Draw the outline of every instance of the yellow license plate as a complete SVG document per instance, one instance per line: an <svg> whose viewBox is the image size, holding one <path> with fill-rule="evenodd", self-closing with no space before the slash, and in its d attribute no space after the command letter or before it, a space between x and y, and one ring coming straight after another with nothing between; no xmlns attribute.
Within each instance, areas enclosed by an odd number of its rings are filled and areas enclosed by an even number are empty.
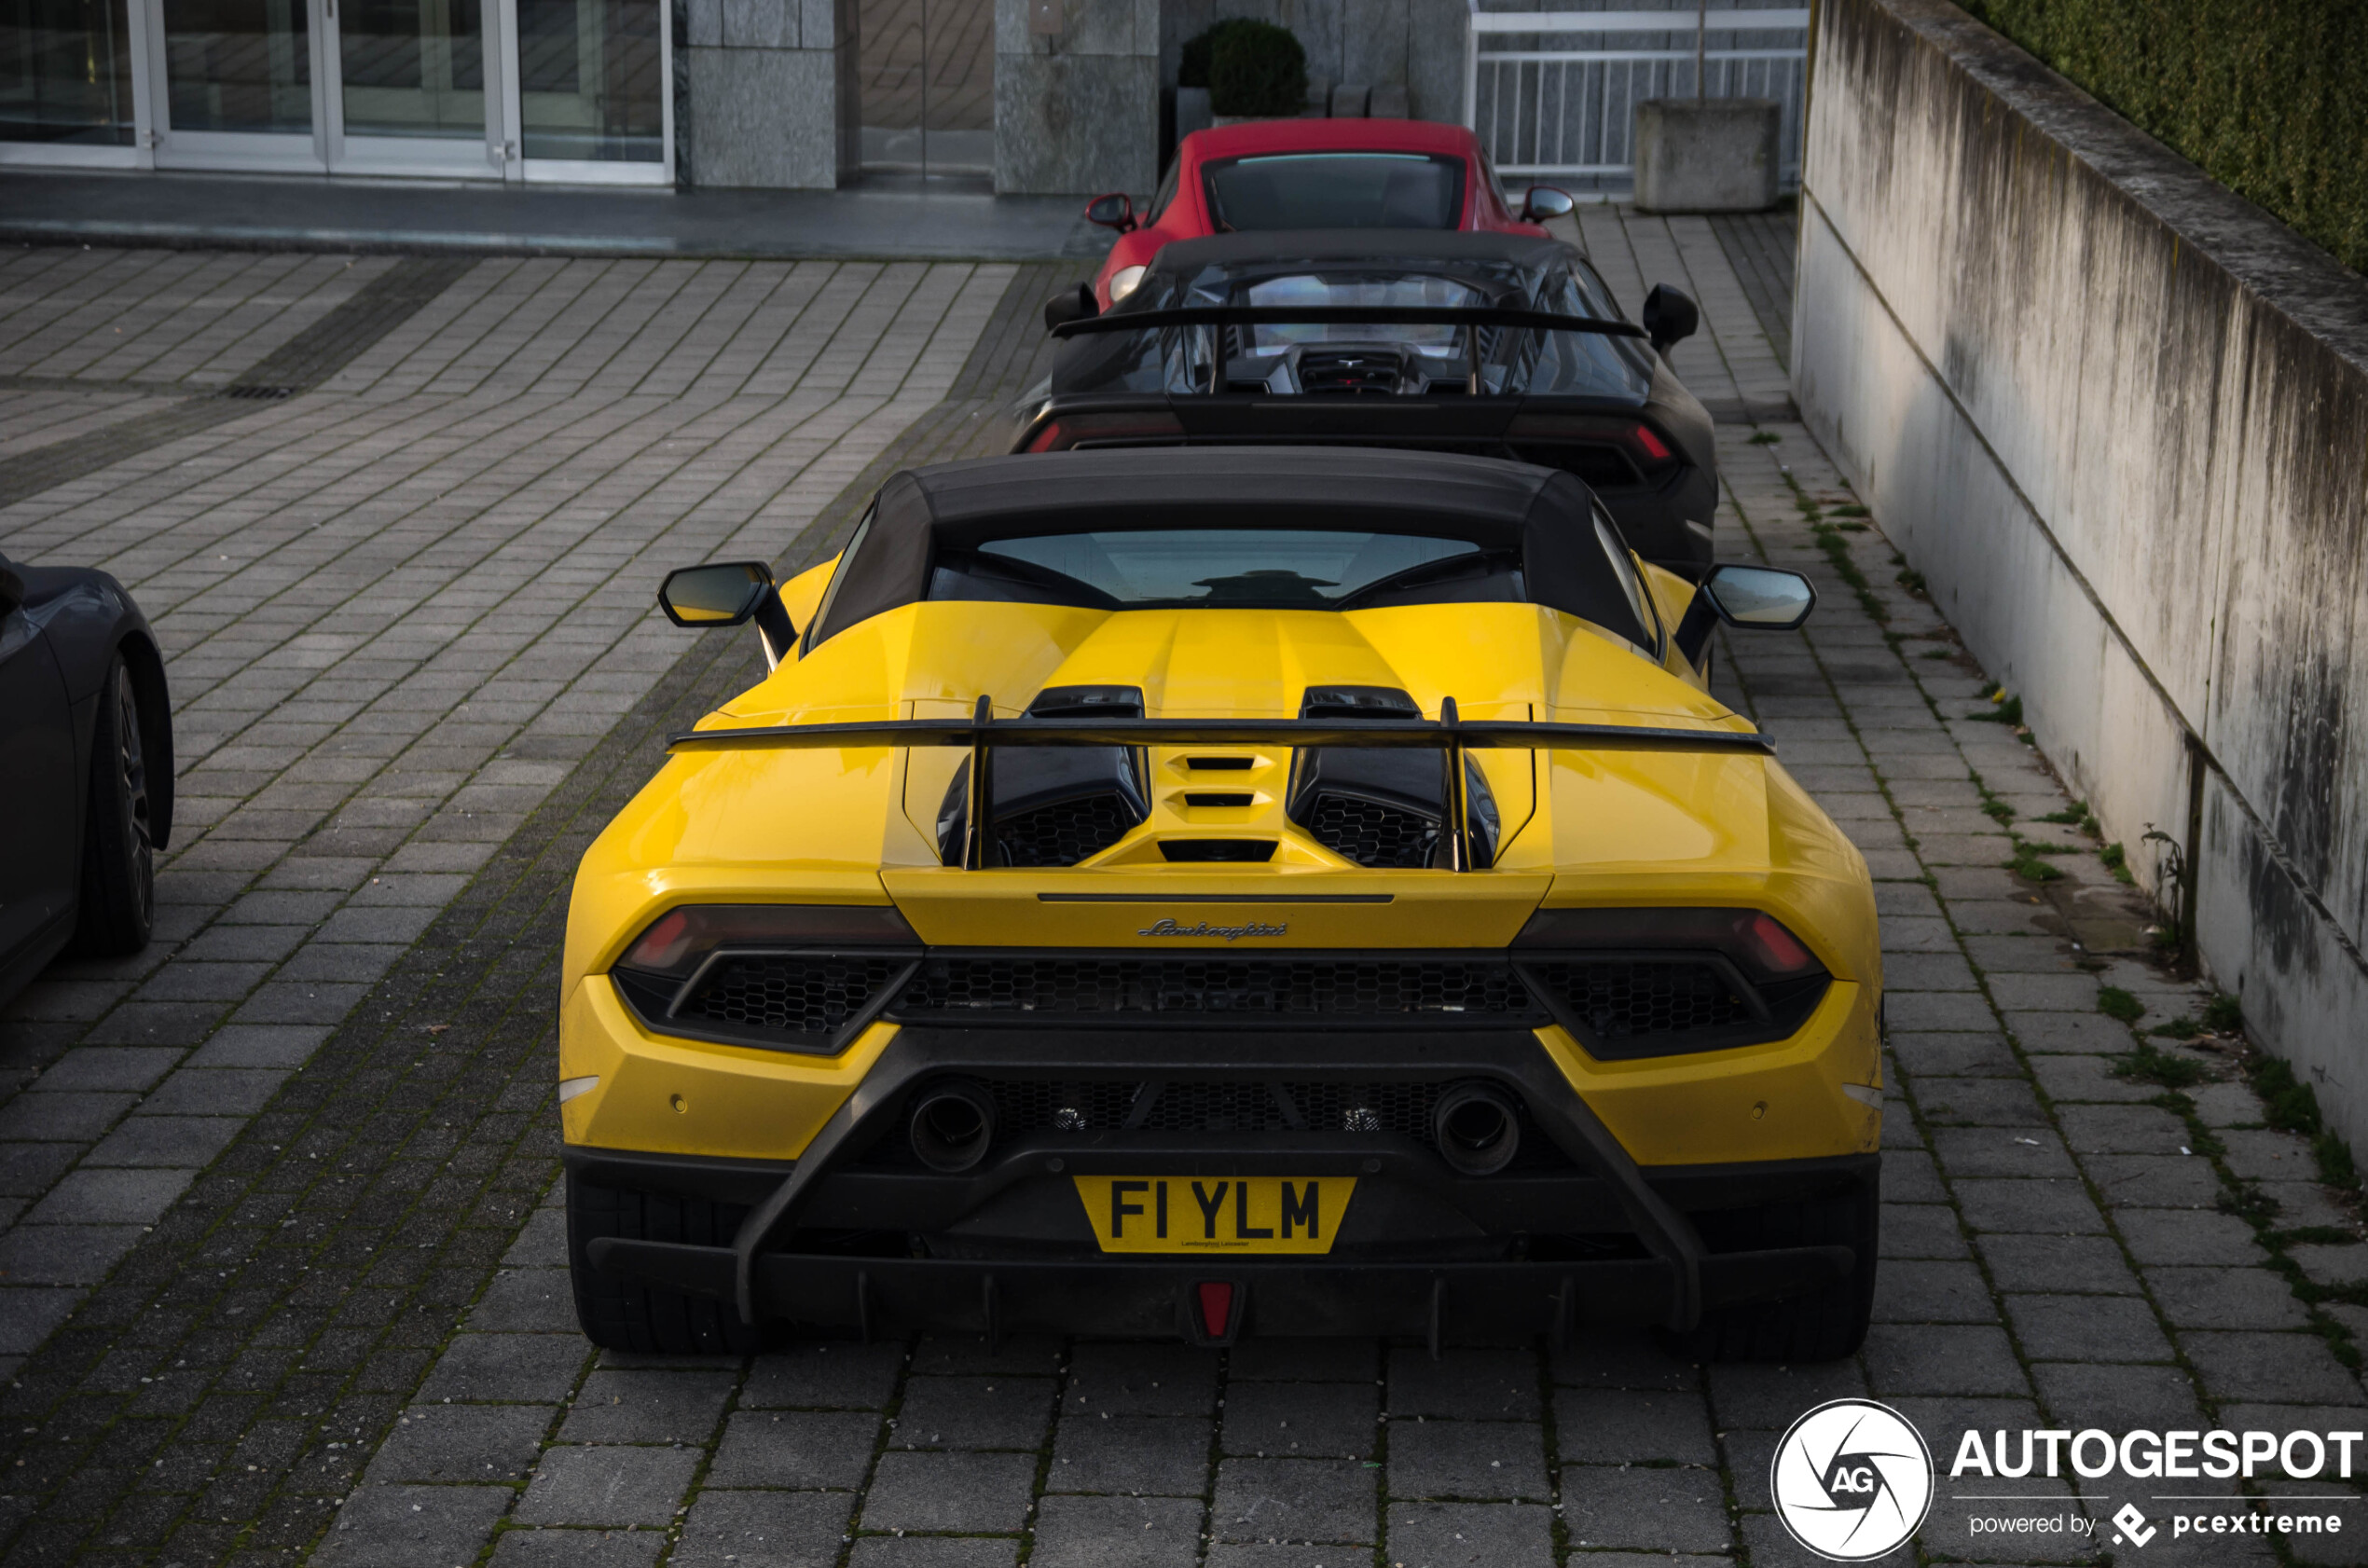
<svg viewBox="0 0 2368 1568"><path fill-rule="evenodd" d="M1356 1181L1347 1176L1214 1178L1078 1176L1073 1179L1101 1251L1157 1253L1207 1252L1320 1254L1329 1252Z"/></svg>

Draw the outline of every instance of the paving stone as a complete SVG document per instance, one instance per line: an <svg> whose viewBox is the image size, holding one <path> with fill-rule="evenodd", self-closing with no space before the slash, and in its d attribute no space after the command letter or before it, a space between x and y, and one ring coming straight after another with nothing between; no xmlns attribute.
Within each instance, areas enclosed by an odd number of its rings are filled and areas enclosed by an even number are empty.
<svg viewBox="0 0 2368 1568"><path fill-rule="evenodd" d="M1870 1327L1864 1353L1869 1380L1878 1395L2021 1395L2029 1386L2002 1327L1985 1326L1877 1324Z"/></svg>
<svg viewBox="0 0 2368 1568"><path fill-rule="evenodd" d="M866 1346L851 1341L809 1341L755 1357L739 1398L743 1408L880 1409L890 1401L907 1353L902 1344L884 1342Z"/></svg>
<svg viewBox="0 0 2368 1568"><path fill-rule="evenodd" d="M1393 1566L1403 1562L1406 1568L1554 1568L1553 1513L1549 1507L1520 1504L1477 1505L1393 1501L1388 1511L1388 1557Z"/></svg>
<svg viewBox="0 0 2368 1568"><path fill-rule="evenodd" d="M732 1370L695 1369L619 1370L603 1369L586 1375L559 1432L559 1441L571 1443L689 1443L704 1445L718 1425L738 1376Z"/></svg>
<svg viewBox="0 0 2368 1568"><path fill-rule="evenodd" d="M2169 1322L2178 1328L2279 1329L2305 1327L2308 1315L2283 1278L2263 1268L2162 1266L2144 1269L2144 1280Z"/></svg>
<svg viewBox="0 0 2368 1568"><path fill-rule="evenodd" d="M2346 1245L2297 1244L2286 1247L2287 1257L2304 1271L2305 1275L2315 1283L2331 1286L2352 1286L2368 1281L2368 1248L2357 1244Z"/></svg>
<svg viewBox="0 0 2368 1568"><path fill-rule="evenodd" d="M1664 1461L1693 1465L1715 1465L1716 1457L1704 1403L1699 1393L1630 1389L1564 1388L1556 1391L1553 1405L1558 1451L1563 1461L1585 1464L1619 1464ZM1393 1434L1393 1443L1404 1434L1402 1424Z"/></svg>
<svg viewBox="0 0 2368 1568"><path fill-rule="evenodd" d="M2182 1344L2208 1392L2219 1398L2307 1404L2357 1406L2367 1403L2357 1380L2334 1359L2324 1341L2307 1332L2278 1333L2189 1330L2181 1334Z"/></svg>
<svg viewBox="0 0 2368 1568"><path fill-rule="evenodd" d="M179 1170L85 1169L66 1175L25 1217L28 1223L154 1224L185 1190L195 1172Z"/></svg>
<svg viewBox="0 0 2368 1568"><path fill-rule="evenodd" d="M1932 1124L2030 1129L2044 1128L2046 1119L2027 1081L2019 1078L1915 1078L1913 1087L1918 1107Z"/></svg>
<svg viewBox="0 0 2368 1568"><path fill-rule="evenodd" d="M1953 1186L1966 1223L1977 1231L1999 1231L2064 1235L2105 1231L2104 1219L2083 1184L2070 1179L1958 1179Z"/></svg>
<svg viewBox="0 0 2368 1568"><path fill-rule="evenodd" d="M490 1483L521 1481L533 1468L555 1411L543 1406L415 1406L404 1413L370 1464L365 1478L374 1483Z"/></svg>
<svg viewBox="0 0 2368 1568"><path fill-rule="evenodd" d="M2059 1105L2086 1102L2144 1102L2163 1093L2159 1086L2114 1076L2111 1058L2081 1055L2033 1055L2031 1060L2033 1080Z"/></svg>
<svg viewBox="0 0 2368 1568"><path fill-rule="evenodd" d="M991 1452L892 1452L882 1454L861 1507L860 1522L864 1529L976 1533L1017 1530L1026 1519L1037 1462L1032 1454Z"/></svg>
<svg viewBox="0 0 2368 1568"><path fill-rule="evenodd" d="M2033 1363L2031 1377L2053 1425L2075 1431L2094 1427L2117 1432L2138 1429L2159 1431L2202 1427L2195 1389L2183 1371L2169 1366Z"/></svg>
<svg viewBox="0 0 2368 1568"><path fill-rule="evenodd" d="M1680 1391L1701 1386L1701 1369L1697 1363L1676 1358L1645 1333L1606 1331L1597 1334L1573 1336L1570 1343L1549 1355L1549 1369L1556 1383L1598 1388Z"/></svg>
<svg viewBox="0 0 2368 1568"><path fill-rule="evenodd" d="M2003 1014L2006 1026L2025 1052L2036 1053L2120 1054L2132 1050L2133 1038L2127 1026L2101 1014L2061 1012L2009 1012Z"/></svg>
<svg viewBox="0 0 2368 1568"><path fill-rule="evenodd" d="M1548 1499L1549 1493L1542 1430L1533 1424L1416 1419L1392 1422L1387 1476L1393 1498L1441 1498L1473 1500Z"/></svg>
<svg viewBox="0 0 2368 1568"><path fill-rule="evenodd" d="M706 1484L722 1487L852 1488L862 1485L882 1430L880 1416L867 1412L776 1411L742 1410L731 1414Z"/></svg>
<svg viewBox="0 0 2368 1568"><path fill-rule="evenodd" d="M310 1560L328 1568L447 1568L474 1561L514 1496L507 1489L489 1487L366 1486L356 1491L338 1510L334 1523Z"/></svg>
<svg viewBox="0 0 2368 1568"><path fill-rule="evenodd" d="M666 1542L664 1532L599 1532L551 1529L514 1529L497 1536L491 1568L642 1568L654 1563Z"/></svg>
<svg viewBox="0 0 2368 1568"><path fill-rule="evenodd" d="M1370 1543L1377 1534L1378 1472L1352 1460L1227 1458L1218 1465L1209 1527L1216 1540L1337 1543Z"/></svg>
<svg viewBox="0 0 2368 1568"><path fill-rule="evenodd" d="M1933 1133L1933 1149L1951 1181L1971 1177L2072 1177L2078 1175L2070 1157L2052 1131L2043 1128L1943 1127Z"/></svg>
<svg viewBox="0 0 2368 1568"><path fill-rule="evenodd" d="M1044 1499L1035 1522L1030 1563L1051 1568L1191 1568L1199 1561L1204 1506L1197 1499L1052 1496Z"/></svg>
<svg viewBox="0 0 2368 1568"><path fill-rule="evenodd" d="M422 1401L503 1401L557 1405L571 1393L588 1351L584 1340L571 1336L513 1334L460 1334L451 1341L420 1392Z"/></svg>
<svg viewBox="0 0 2368 1568"><path fill-rule="evenodd" d="M1721 1484L1715 1472L1692 1467L1618 1467L1565 1465L1560 1477L1563 1520L1571 1543L1593 1549L1606 1547L1653 1549L1669 1553L1729 1551L1731 1541Z"/></svg>
<svg viewBox="0 0 2368 1568"><path fill-rule="evenodd" d="M1106 1420L1065 1419L1057 1429L1045 1489L1059 1492L1200 1495L1205 1491L1209 1465L1210 1423L1196 1417L1149 1418L1118 1417ZM1236 1384L1233 1398L1245 1392Z"/></svg>
<svg viewBox="0 0 2368 1568"><path fill-rule="evenodd" d="M196 1169L211 1163L238 1134L243 1123L237 1118L223 1116L167 1116L144 1114L128 1117L85 1155L85 1166L119 1166Z"/></svg>
<svg viewBox="0 0 2368 1568"><path fill-rule="evenodd" d="M1886 1151L1881 1158L1881 1188L1886 1204L1909 1204L1946 1203L1947 1194L1939 1179L1937 1169L1929 1154L1911 1150Z"/></svg>
<svg viewBox="0 0 2368 1568"><path fill-rule="evenodd" d="M144 1228L138 1225L48 1224L23 1226L0 1236L0 1278L17 1286L87 1286L98 1284L121 1257L138 1244Z"/></svg>
<svg viewBox="0 0 2368 1568"><path fill-rule="evenodd" d="M1059 1338L1048 1335L1010 1335L992 1344L984 1335L928 1334L916 1341L910 1351L910 1370L925 1375L996 1374L1052 1376L1063 1371L1067 1349ZM1136 1365L1122 1357L1119 1366Z"/></svg>
<svg viewBox="0 0 2368 1568"><path fill-rule="evenodd" d="M506 1270L498 1274L471 1311L465 1324L472 1331L563 1333L579 1329L569 1275L565 1271L554 1269Z"/></svg>
<svg viewBox="0 0 2368 1568"><path fill-rule="evenodd" d="M687 1449L613 1445L552 1448L544 1452L513 1516L522 1523L660 1527L669 1524L691 1482L702 1455Z"/></svg>
<svg viewBox="0 0 2368 1568"><path fill-rule="evenodd" d="M2101 1235L1988 1234L1977 1237L1977 1247L1995 1279L2011 1282L2044 1282L2049 1289L2059 1292L2114 1295L2138 1295L2141 1285L2113 1240Z"/></svg>
<svg viewBox="0 0 2368 1568"><path fill-rule="evenodd" d="M1424 1351L1401 1346L1389 1355L1387 1410L1393 1420L1408 1417L1439 1417L1483 1420L1537 1420L1540 1415L1537 1364L1533 1352L1486 1349L1447 1349L1436 1362Z"/></svg>
<svg viewBox="0 0 2368 1568"><path fill-rule="evenodd" d="M1056 1386L1053 1380L1007 1377L914 1377L908 1380L889 1446L897 1448L1018 1449L1038 1447L1050 1424Z"/></svg>
<svg viewBox="0 0 2368 1568"><path fill-rule="evenodd" d="M2294 1229L2327 1227L2356 1229L2360 1222L2358 1213L2335 1199L2329 1190L2314 1181L2266 1181L2257 1184L2256 1190L2269 1202L2280 1228Z"/></svg>
<svg viewBox="0 0 2368 1568"><path fill-rule="evenodd" d="M2208 1161L2194 1156L2093 1155L2083 1159L2084 1169L2106 1204L2114 1208L2213 1208L2222 1195L2218 1178Z"/></svg>
<svg viewBox="0 0 2368 1568"><path fill-rule="evenodd" d="M701 1491L690 1508L670 1562L686 1568L838 1568L856 1498L849 1492L718 1490L710 1485Z"/></svg>
<svg viewBox="0 0 2368 1568"><path fill-rule="evenodd" d="M1881 1210L1879 1254L1883 1258L1963 1258L1971 1255L1960 1228L1960 1214L1952 1207L1940 1204L1920 1204L1884 1203Z"/></svg>
<svg viewBox="0 0 2368 1568"><path fill-rule="evenodd" d="M1367 1457L1376 1451L1380 1393L1375 1383L1242 1383L1229 1380L1223 1414L1222 1441L1226 1453L1253 1455Z"/></svg>
<svg viewBox="0 0 2368 1568"><path fill-rule="evenodd" d="M158 1081L181 1059L183 1052L171 1047L117 1047L87 1045L76 1048L43 1071L39 1080L45 1092L76 1091L144 1093Z"/></svg>
<svg viewBox="0 0 2368 1568"><path fill-rule="evenodd" d="M1252 1339L1240 1341L1227 1355L1228 1383L1266 1381L1371 1382L1379 1378L1378 1344L1370 1340L1326 1339Z"/></svg>
<svg viewBox="0 0 2368 1568"><path fill-rule="evenodd" d="M855 1539L847 1560L850 1568L1009 1568L1016 1562L1019 1543L1015 1539L868 1536Z"/></svg>
<svg viewBox="0 0 2368 1568"><path fill-rule="evenodd" d="M1971 1262L1930 1261L1893 1259L1883 1263L1877 1272L1875 1321L1889 1323L1996 1323L1998 1312L1979 1271Z"/></svg>
<svg viewBox="0 0 2368 1568"><path fill-rule="evenodd" d="M1080 1344L1071 1356L1068 1383L1060 1407L1064 1414L1152 1415L1203 1414L1215 1408L1217 1363L1214 1354L1180 1344Z"/></svg>
<svg viewBox="0 0 2368 1568"><path fill-rule="evenodd" d="M1806 1410L1833 1399L1869 1396L1866 1378L1858 1361L1851 1360L1806 1366L1724 1363L1707 1367L1714 1424L1719 1428L1783 1430ZM1669 1543L1674 1549L1689 1549Z"/></svg>
<svg viewBox="0 0 2368 1568"><path fill-rule="evenodd" d="M2177 1156L2188 1144L2189 1136L2183 1121L2168 1112L2149 1106L2066 1106L2058 1116L2068 1142L2077 1155L2106 1154L2141 1154Z"/></svg>
<svg viewBox="0 0 2368 1568"><path fill-rule="evenodd" d="M2018 1078L2023 1070L2002 1035L1992 1032L1911 1032L1894 1030L1886 1038L1905 1071L1911 1075Z"/></svg>
<svg viewBox="0 0 2368 1568"><path fill-rule="evenodd" d="M2024 1355L2033 1360L2074 1360L2086 1362L2169 1361L2173 1351L2152 1312L2138 1298L2010 1294L2005 1298L2010 1321ZM2048 1283L2041 1278L2024 1282L2037 1286Z"/></svg>

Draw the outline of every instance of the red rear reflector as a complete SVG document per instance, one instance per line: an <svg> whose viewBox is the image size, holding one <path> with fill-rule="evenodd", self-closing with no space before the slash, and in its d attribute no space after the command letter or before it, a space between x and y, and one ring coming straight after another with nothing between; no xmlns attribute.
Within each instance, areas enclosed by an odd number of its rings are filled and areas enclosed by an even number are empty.
<svg viewBox="0 0 2368 1568"><path fill-rule="evenodd" d="M1029 452L1042 452L1054 449L1064 433L1061 425L1057 420L1048 424L1030 443L1027 448Z"/></svg>
<svg viewBox="0 0 2368 1568"><path fill-rule="evenodd" d="M1748 938L1757 949L1762 962L1770 973L1783 975L1804 972L1818 967L1814 958L1794 935L1780 923L1763 912L1754 916L1748 928Z"/></svg>
<svg viewBox="0 0 2368 1568"><path fill-rule="evenodd" d="M1233 1287L1230 1283L1207 1282L1195 1286L1205 1332L1210 1339L1223 1339L1230 1324Z"/></svg>
<svg viewBox="0 0 2368 1568"><path fill-rule="evenodd" d="M1636 441L1648 457L1657 461L1667 460L1671 455L1670 449L1649 427L1640 424L1634 427L1633 434Z"/></svg>

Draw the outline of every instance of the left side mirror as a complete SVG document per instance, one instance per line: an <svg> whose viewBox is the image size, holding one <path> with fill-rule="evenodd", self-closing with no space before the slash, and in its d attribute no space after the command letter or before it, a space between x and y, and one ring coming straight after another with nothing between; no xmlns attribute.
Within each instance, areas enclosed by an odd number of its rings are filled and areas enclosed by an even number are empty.
<svg viewBox="0 0 2368 1568"><path fill-rule="evenodd" d="M1748 565L1724 564L1714 567L1701 582L1674 636L1677 647L1688 662L1699 665L1713 626L1720 622L1741 629L1794 630L1804 625L1817 603L1813 585L1802 574L1783 570Z"/></svg>
<svg viewBox="0 0 2368 1568"><path fill-rule="evenodd" d="M1570 215L1575 210L1575 201L1569 194L1556 187L1539 186L1529 188L1524 199L1521 214L1524 221L1540 222L1546 219Z"/></svg>
<svg viewBox="0 0 2368 1568"><path fill-rule="evenodd" d="M1655 351L1665 355L1674 344L1693 335L1699 327L1699 307L1687 294L1666 284L1658 284L1645 296L1641 313L1642 321Z"/></svg>
<svg viewBox="0 0 2368 1568"><path fill-rule="evenodd" d="M697 630L736 626L755 620L770 669L789 653L796 635L769 567L761 562L744 561L678 569L665 578L657 596L660 608L674 625Z"/></svg>
<svg viewBox="0 0 2368 1568"><path fill-rule="evenodd" d="M1123 193L1108 193L1093 198L1084 213L1087 220L1096 225L1111 228L1122 234L1130 231L1136 227L1131 197Z"/></svg>

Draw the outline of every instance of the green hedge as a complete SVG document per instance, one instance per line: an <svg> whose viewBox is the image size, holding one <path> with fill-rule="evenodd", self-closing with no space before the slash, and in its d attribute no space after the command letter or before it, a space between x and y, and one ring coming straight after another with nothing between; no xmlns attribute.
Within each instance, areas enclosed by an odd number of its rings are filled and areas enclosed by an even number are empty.
<svg viewBox="0 0 2368 1568"><path fill-rule="evenodd" d="M2361 0L1962 0L1974 13L2239 194L2260 205L2357 270L2368 271L2368 4Z"/></svg>
<svg viewBox="0 0 2368 1568"><path fill-rule="evenodd" d="M1252 19L1234 19L1218 23L1182 45L1178 86L1209 88L1212 114L1285 118L1299 115L1305 106L1308 91L1304 50L1289 29Z"/></svg>

